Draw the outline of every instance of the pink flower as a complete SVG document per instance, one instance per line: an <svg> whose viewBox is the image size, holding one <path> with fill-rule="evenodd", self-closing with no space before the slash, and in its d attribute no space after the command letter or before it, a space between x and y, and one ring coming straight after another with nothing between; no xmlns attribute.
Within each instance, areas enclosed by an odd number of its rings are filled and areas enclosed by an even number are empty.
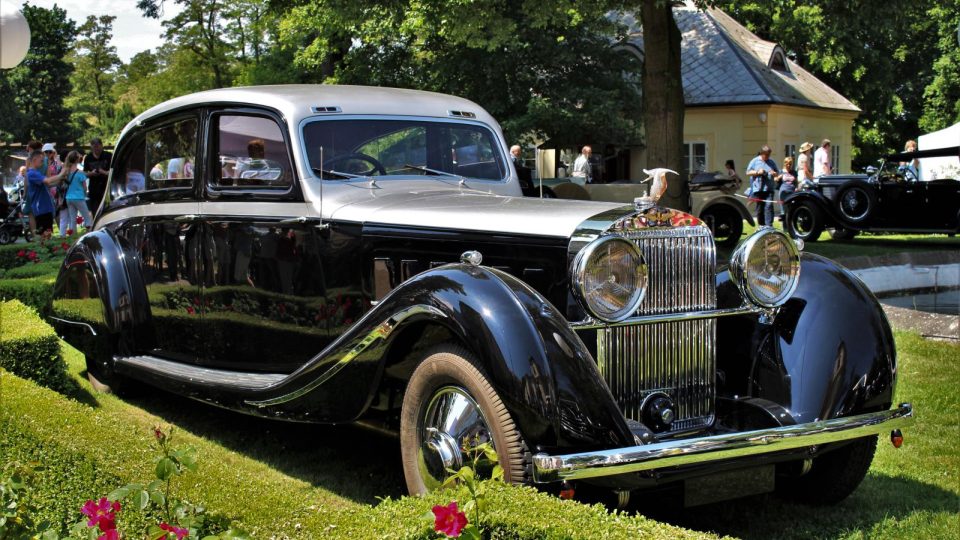
<svg viewBox="0 0 960 540"><path fill-rule="evenodd" d="M193 307L189 306L187 306L186 310L188 314L192 314L191 315L195 314L195 310Z"/></svg>
<svg viewBox="0 0 960 540"><path fill-rule="evenodd" d="M119 532L115 529L110 529L106 531L102 535L98 536L97 540L120 540Z"/></svg>
<svg viewBox="0 0 960 540"><path fill-rule="evenodd" d="M64 242L61 244L61 248L64 250L65 250L69 249L70 245L69 243ZM68 233L69 235L69 232Z"/></svg>
<svg viewBox="0 0 960 540"><path fill-rule="evenodd" d="M17 256L18 258L22 258L26 256L26 251L21 249L17 252Z"/></svg>
<svg viewBox="0 0 960 540"><path fill-rule="evenodd" d="M83 221L83 217L78 215L76 219L76 224L79 225L83 224L84 220Z"/></svg>
<svg viewBox="0 0 960 540"><path fill-rule="evenodd" d="M162 444L166 439L166 434L162 430L160 426L153 427L154 436L157 441Z"/></svg>
<svg viewBox="0 0 960 540"><path fill-rule="evenodd" d="M455 500L448 505L444 506L437 505L433 507L432 511L435 516L435 531L440 532L449 537L458 537L468 522L466 515L462 512L458 511L458 507Z"/></svg>
<svg viewBox="0 0 960 540"><path fill-rule="evenodd" d="M66 231L66 235L68 236L72 236L73 235L75 231L71 228L68 228Z"/></svg>
<svg viewBox="0 0 960 540"><path fill-rule="evenodd" d="M85 503L81 509L82 513L90 518L87 524L88 527L99 527L101 531L106 532L115 529L116 514L120 509L120 503L115 501L111 503L107 498L103 497L97 503L90 499Z"/></svg>
<svg viewBox="0 0 960 540"><path fill-rule="evenodd" d="M32 250L27 253L27 257L29 260L33 260L37 258L37 252Z"/></svg>
<svg viewBox="0 0 960 540"><path fill-rule="evenodd" d="M160 523L159 528L165 531L175 533L177 540L181 540L185 537L187 537L189 533L188 529L173 526L165 523Z"/></svg>

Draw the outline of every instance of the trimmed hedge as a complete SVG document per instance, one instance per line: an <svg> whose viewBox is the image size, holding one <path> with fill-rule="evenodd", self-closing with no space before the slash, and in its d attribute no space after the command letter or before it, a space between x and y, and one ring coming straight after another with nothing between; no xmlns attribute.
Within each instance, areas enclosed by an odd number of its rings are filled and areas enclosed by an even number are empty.
<svg viewBox="0 0 960 540"><path fill-rule="evenodd" d="M0 279L0 300L16 299L44 314L49 310L52 300L56 274L22 279Z"/></svg>
<svg viewBox="0 0 960 540"><path fill-rule="evenodd" d="M66 371L66 365L61 355L60 341L51 327L39 319L35 311L16 300L0 303L0 367L14 374L34 381L44 386L59 390L70 390L70 380Z"/></svg>
<svg viewBox="0 0 960 540"><path fill-rule="evenodd" d="M79 509L85 500L101 496L128 482L143 482L152 478L153 458L151 428L164 420L110 395L93 394L80 375L84 364L83 356L67 345L63 345L69 371L79 402L0 369L0 462L37 460L46 465L37 487L42 509L39 518L68 526L79 519ZM233 518L257 538L436 538L431 522L422 518L434 504L450 502L452 493L433 493L426 497L387 500L374 507L355 502L295 476L290 475L210 441L178 429L176 445L194 445L198 450L201 469L178 484L181 496L206 507L212 513ZM537 539L542 538L590 538L631 539L640 536L666 538L704 538L713 537L633 516L611 513L599 506L586 506L540 493L532 489L498 485L489 494L491 506L486 523L493 538ZM33 311L11 301L19 326L35 328L37 339L46 340L51 334L49 327L37 320ZM143 516L133 512L124 518L141 523ZM331 467L333 463L318 461L316 467Z"/></svg>
<svg viewBox="0 0 960 540"><path fill-rule="evenodd" d="M45 261L37 264L30 263L4 270L0 270L0 278L7 279L19 279L46 276L56 276L62 264L62 260L57 259Z"/></svg>

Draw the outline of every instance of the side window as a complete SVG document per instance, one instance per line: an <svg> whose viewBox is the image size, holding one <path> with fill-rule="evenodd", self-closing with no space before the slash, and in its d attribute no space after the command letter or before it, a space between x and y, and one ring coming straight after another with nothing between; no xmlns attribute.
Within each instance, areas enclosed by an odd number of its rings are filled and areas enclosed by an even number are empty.
<svg viewBox="0 0 960 540"><path fill-rule="evenodd" d="M287 147L280 127L273 119L258 116L222 114L216 117L214 125L217 133L217 147L216 154L219 160L219 167L215 163L212 176L214 187L225 190L236 189L288 189L292 184L293 175Z"/></svg>
<svg viewBox="0 0 960 540"><path fill-rule="evenodd" d="M146 163L150 168L145 178L146 190L192 187L193 183L196 148L197 123L195 119L187 119L146 132Z"/></svg>
<svg viewBox="0 0 960 540"><path fill-rule="evenodd" d="M196 151L197 119L191 118L149 129L146 133L137 135L118 152L111 183L111 199L115 200L144 191L174 188L188 188L193 185L194 167Z"/></svg>

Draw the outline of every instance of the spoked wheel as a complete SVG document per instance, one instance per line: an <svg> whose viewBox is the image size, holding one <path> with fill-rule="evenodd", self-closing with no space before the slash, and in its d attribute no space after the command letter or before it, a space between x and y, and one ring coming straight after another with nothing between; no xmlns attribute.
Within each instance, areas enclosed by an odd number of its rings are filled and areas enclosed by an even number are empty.
<svg viewBox="0 0 960 540"><path fill-rule="evenodd" d="M700 218L707 223L713 233L716 244L722 246L734 246L738 242L743 231L743 219L735 209L724 206L720 206L706 210Z"/></svg>
<svg viewBox="0 0 960 540"><path fill-rule="evenodd" d="M810 242L816 241L819 237L823 230L823 219L818 208L811 201L803 201L788 209L786 223L788 233L794 237Z"/></svg>
<svg viewBox="0 0 960 540"><path fill-rule="evenodd" d="M528 479L529 454L508 411L469 352L458 346L448 344L429 351L411 377L404 397L401 415L401 447L404 472L409 493L420 494L439 488L450 472L470 463L471 456L465 449L484 443L490 443L497 452L506 482L519 483Z"/></svg>
<svg viewBox="0 0 960 540"><path fill-rule="evenodd" d="M843 189L838 193L837 202L837 206L842 216L852 223L861 223L866 221L872 212L876 200L874 194L867 187L860 185L853 185Z"/></svg>
<svg viewBox="0 0 960 540"><path fill-rule="evenodd" d="M784 498L811 505L830 505L838 503L847 497L859 486L869 469L877 447L877 437L873 436L857 440L843 447L824 454L814 459L810 471L800 477L778 477L776 487L778 494Z"/></svg>
<svg viewBox="0 0 960 540"><path fill-rule="evenodd" d="M11 243L15 240L15 236L11 234L8 230L4 228L0 228L0 245L5 245Z"/></svg>

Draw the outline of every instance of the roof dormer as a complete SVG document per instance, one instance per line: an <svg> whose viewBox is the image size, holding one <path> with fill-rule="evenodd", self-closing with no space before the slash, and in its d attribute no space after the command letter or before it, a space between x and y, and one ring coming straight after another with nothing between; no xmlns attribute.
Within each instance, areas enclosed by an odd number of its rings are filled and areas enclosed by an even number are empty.
<svg viewBox="0 0 960 540"><path fill-rule="evenodd" d="M767 64L769 68L784 73L790 74L791 72L788 65L785 52L781 46L778 44L774 46Z"/></svg>

